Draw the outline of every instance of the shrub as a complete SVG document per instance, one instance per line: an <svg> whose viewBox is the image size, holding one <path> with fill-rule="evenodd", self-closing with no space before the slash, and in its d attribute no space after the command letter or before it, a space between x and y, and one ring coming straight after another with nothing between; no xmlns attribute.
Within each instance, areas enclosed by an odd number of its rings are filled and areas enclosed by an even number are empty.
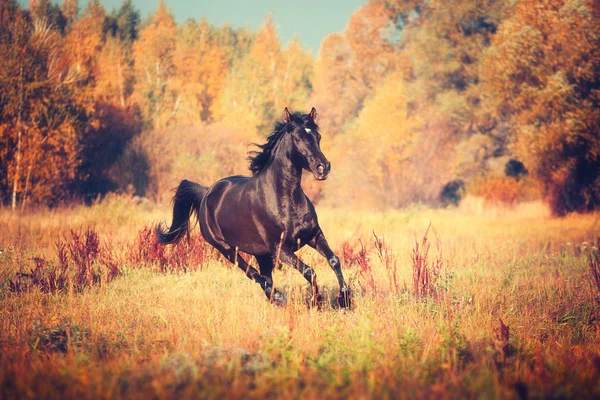
<svg viewBox="0 0 600 400"><path fill-rule="evenodd" d="M171 246L166 246L159 243L154 231L151 227L147 226L139 231L133 244L130 248L129 259L136 265L148 264L152 266L157 266L161 272L168 272L181 271L186 272L192 268L195 269L200 267L208 261L217 259L218 255L217 251L211 246L207 244L199 234L187 236L187 240L183 240L176 244Z"/></svg>
<svg viewBox="0 0 600 400"><path fill-rule="evenodd" d="M448 182L442 189L440 196L440 201L442 206L447 206L451 205L458 206L464 194L465 190L465 184L463 180L458 179Z"/></svg>
<svg viewBox="0 0 600 400"><path fill-rule="evenodd" d="M590 271L590 277L593 289L597 290L596 291L596 295L598 304L600 305L600 243L600 238L598 238L596 244L595 249L590 250L588 262Z"/></svg>
<svg viewBox="0 0 600 400"><path fill-rule="evenodd" d="M441 246L438 239L437 244L438 256L433 260L429 259L430 244L428 240L428 235L429 231L432 227L430 223L420 243L416 240L411 257L412 262L413 294L420 298L428 296L437 296L436 284L442 270L443 264L441 254Z"/></svg>
<svg viewBox="0 0 600 400"><path fill-rule="evenodd" d="M510 159L505 166L505 176L516 178L517 180L524 176L528 174L528 171L522 162L514 159Z"/></svg>
<svg viewBox="0 0 600 400"><path fill-rule="evenodd" d="M16 279L9 282L9 289L14 292L23 292L35 287L46 293L53 293L67 289L81 291L92 286L105 284L122 274L109 243L102 245L95 230L89 229L84 234L71 230L69 237L58 241L55 246L56 260L49 261L38 257L32 259L35 265L28 273L17 273Z"/></svg>
<svg viewBox="0 0 600 400"><path fill-rule="evenodd" d="M469 191L472 194L483 197L485 201L492 204L513 205L523 199L525 191L524 190L524 183L510 177L493 177L489 178L483 178L480 180L476 181L470 186Z"/></svg>
<svg viewBox="0 0 600 400"><path fill-rule="evenodd" d="M393 254L393 252L385 241L383 237L380 238L373 232L375 248L378 256L381 261L385 267L390 289L390 291L396 294L400 294L400 289L398 284L397 273L397 261Z"/></svg>
<svg viewBox="0 0 600 400"><path fill-rule="evenodd" d="M343 242L341 248L337 253L342 255L342 265L347 267L356 266L357 268L358 283L363 291L374 292L376 291L376 286L373 273L367 251L361 240L354 240L354 242L347 241Z"/></svg>

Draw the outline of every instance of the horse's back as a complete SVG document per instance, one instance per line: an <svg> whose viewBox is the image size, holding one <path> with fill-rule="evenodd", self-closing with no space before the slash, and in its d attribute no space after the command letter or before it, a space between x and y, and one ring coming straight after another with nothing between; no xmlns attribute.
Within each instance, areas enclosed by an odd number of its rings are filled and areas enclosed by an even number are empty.
<svg viewBox="0 0 600 400"><path fill-rule="evenodd" d="M231 176L215 182L209 189L202 202L200 222L201 230L204 236L209 242L213 239L225 240L229 245L237 247L241 250L251 254L264 254L269 250L254 220L253 211L255 207L252 200L253 196L247 194L253 191L252 186L248 186L249 177L241 176Z"/></svg>

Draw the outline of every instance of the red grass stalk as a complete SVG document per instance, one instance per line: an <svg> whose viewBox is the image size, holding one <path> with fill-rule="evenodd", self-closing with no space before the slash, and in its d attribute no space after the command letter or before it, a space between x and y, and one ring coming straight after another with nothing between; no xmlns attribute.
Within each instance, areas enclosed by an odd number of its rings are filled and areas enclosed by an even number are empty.
<svg viewBox="0 0 600 400"><path fill-rule="evenodd" d="M365 247L362 241L359 239L353 242L347 241L343 242L341 248L337 253L342 255L342 265L347 267L356 266L357 268L358 283L363 291L376 292L376 286L369 258ZM360 248L357 252L356 250L360 245Z"/></svg>
<svg viewBox="0 0 600 400"><path fill-rule="evenodd" d="M413 294L418 297L422 298L428 296L434 297L437 293L436 288L436 284L441 272L443 266L441 252L441 248L439 238L437 242L438 256L433 262L429 260L429 256L430 244L428 240L429 231L432 226L430 223L420 243L415 240L415 246L411 255L413 275Z"/></svg>
<svg viewBox="0 0 600 400"><path fill-rule="evenodd" d="M208 245L200 235L188 235L187 240L183 240L172 246L165 246L159 243L157 238L152 228L148 226L139 231L129 253L129 257L136 266L143 266L146 264L153 266L157 266L160 271L164 273L181 271L186 272L192 269L197 269L202 267L207 261L217 259L217 253L212 247Z"/></svg>
<svg viewBox="0 0 600 400"><path fill-rule="evenodd" d="M600 305L600 238L598 238L597 241L596 249L590 251L588 264L589 262L590 273L592 284L596 288L597 300Z"/></svg>
<svg viewBox="0 0 600 400"><path fill-rule="evenodd" d="M389 246L385 241L383 237L380 238L373 232L375 248L377 252L378 257L385 267L389 285L391 293L392 292L400 295L400 288L398 284L397 273L397 261L393 254L393 253Z"/></svg>
<svg viewBox="0 0 600 400"><path fill-rule="evenodd" d="M17 292L23 292L37 286L42 292L53 293L68 289L70 293L74 290L79 291L100 284L103 278L106 284L122 273L109 245L101 245L98 235L92 228L82 234L71 230L70 237L58 241L55 246L57 262L53 262L42 258L34 258L35 267L28 273L19 273L15 281L10 280L10 290Z"/></svg>

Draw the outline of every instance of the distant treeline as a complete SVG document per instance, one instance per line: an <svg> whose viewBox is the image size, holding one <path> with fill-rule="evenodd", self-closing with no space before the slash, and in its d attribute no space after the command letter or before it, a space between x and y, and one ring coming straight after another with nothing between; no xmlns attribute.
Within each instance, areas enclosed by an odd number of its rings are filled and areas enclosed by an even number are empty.
<svg viewBox="0 0 600 400"><path fill-rule="evenodd" d="M324 185L304 180L310 196L330 203L368 207L399 207L418 202L436 205L457 204L466 192L486 197L489 201L508 203L534 198L547 200L555 214L593 210L600 205L600 4L593 0L520 0L514 1L370 0L352 15L344 32L325 37L316 60L296 39L282 47L270 16L256 32L189 19L178 26L164 1L144 22L130 0L124 0L119 10L108 11L96 0L80 10L77 0L64 0L59 4L34 0L23 10L15 0L0 0L0 204L16 208L34 204L54 205L66 200L91 200L110 192L127 192L161 201L171 196L169 190L185 177L208 185L223 175L245 173L247 143L263 141L285 106L302 112L317 107L325 154L332 160L333 174Z"/></svg>

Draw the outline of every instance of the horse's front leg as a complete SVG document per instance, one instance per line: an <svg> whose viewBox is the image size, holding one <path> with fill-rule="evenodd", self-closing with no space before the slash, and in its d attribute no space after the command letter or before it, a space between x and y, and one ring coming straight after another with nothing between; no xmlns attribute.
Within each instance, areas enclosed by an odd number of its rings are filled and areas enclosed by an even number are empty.
<svg viewBox="0 0 600 400"><path fill-rule="evenodd" d="M322 231L319 229L318 233L315 236L308 244L312 247L319 253L326 258L330 266L336 275L340 288L340 293L337 297L338 304L342 307L351 307L351 292L345 281L341 268L341 263L339 257L333 252L328 244Z"/></svg>
<svg viewBox="0 0 600 400"><path fill-rule="evenodd" d="M281 248L280 255L280 260L285 263L291 266L300 272L307 281L311 284L312 294L310 301L310 306L320 308L322 303L322 298L317 285L317 276L315 271L309 266L302 262L294 252L293 250L284 246Z"/></svg>

